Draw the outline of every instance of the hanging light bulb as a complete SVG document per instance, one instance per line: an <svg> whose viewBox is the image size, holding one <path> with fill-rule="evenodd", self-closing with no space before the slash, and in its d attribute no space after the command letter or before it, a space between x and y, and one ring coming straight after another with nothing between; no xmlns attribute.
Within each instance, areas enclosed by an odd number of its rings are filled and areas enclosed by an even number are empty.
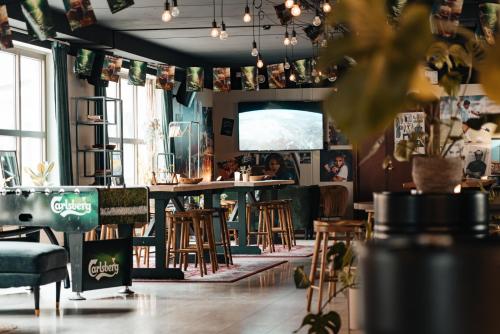
<svg viewBox="0 0 500 334"><path fill-rule="evenodd" d="M329 2L329 0L325 0L323 4L323 10L325 13L329 13L330 12L332 8Z"/></svg>
<svg viewBox="0 0 500 334"><path fill-rule="evenodd" d="M295 0L293 5L291 9L291 14L296 17L300 15L301 13L301 9L299 5L298 6L298 2L299 1Z"/></svg>
<svg viewBox="0 0 500 334"><path fill-rule="evenodd" d="M262 68L264 65L264 63L262 59L260 54L258 55L257 66L258 68Z"/></svg>
<svg viewBox="0 0 500 334"><path fill-rule="evenodd" d="M180 11L177 4L177 0L173 0L173 7L171 13L172 17L178 17L180 13Z"/></svg>
<svg viewBox="0 0 500 334"><path fill-rule="evenodd" d="M323 39L321 42L320 46L324 48L328 46L328 44L327 39Z"/></svg>
<svg viewBox="0 0 500 334"><path fill-rule="evenodd" d="M291 42L289 36L288 31L285 32L285 37L283 42L285 46L291 45L290 44Z"/></svg>
<svg viewBox="0 0 500 334"><path fill-rule="evenodd" d="M170 5L168 1L168 0L165 3L164 11L162 15L162 21L167 22L169 22L172 18L172 16L170 10Z"/></svg>
<svg viewBox="0 0 500 334"><path fill-rule="evenodd" d="M316 10L316 14L312 22L313 25L316 26L320 26L322 22L320 16L319 17L319 12L320 11Z"/></svg>
<svg viewBox="0 0 500 334"><path fill-rule="evenodd" d="M314 81L317 85L321 80L322 79L318 76L317 75L314 79Z"/></svg>
<svg viewBox="0 0 500 334"><path fill-rule="evenodd" d="M221 30L219 38L222 40L226 40L228 38L228 34L226 30L226 27L224 22L222 22L221 26Z"/></svg>
<svg viewBox="0 0 500 334"><path fill-rule="evenodd" d="M293 46L297 45L298 41L297 39L297 35L295 30L293 30L292 33L292 39L291 37L290 41Z"/></svg>
<svg viewBox="0 0 500 334"><path fill-rule="evenodd" d="M285 57L284 67L286 70L290 69L290 64L288 60L288 57Z"/></svg>
<svg viewBox="0 0 500 334"><path fill-rule="evenodd" d="M216 38L219 36L219 29L218 29L216 21L214 20L212 23L212 28L210 33L211 37Z"/></svg>
<svg viewBox="0 0 500 334"><path fill-rule="evenodd" d="M258 52L257 45L255 41L255 39L252 44L252 48L251 55L255 57L258 56Z"/></svg>
<svg viewBox="0 0 500 334"><path fill-rule="evenodd" d="M294 0L286 0L285 3L285 7L289 9L293 7L294 3Z"/></svg>
<svg viewBox="0 0 500 334"><path fill-rule="evenodd" d="M289 77L289 80L293 82L296 80L296 77L294 73L292 72Z"/></svg>
<svg viewBox="0 0 500 334"><path fill-rule="evenodd" d="M247 23L251 22L252 18L250 14L250 9L248 5L245 8L245 13L243 17L243 20L246 24Z"/></svg>

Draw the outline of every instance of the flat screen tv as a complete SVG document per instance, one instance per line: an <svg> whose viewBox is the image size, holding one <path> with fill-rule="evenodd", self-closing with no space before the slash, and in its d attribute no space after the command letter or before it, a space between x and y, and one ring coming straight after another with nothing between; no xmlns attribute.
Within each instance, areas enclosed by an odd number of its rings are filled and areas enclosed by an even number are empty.
<svg viewBox="0 0 500 334"><path fill-rule="evenodd" d="M271 102L241 102L238 106L238 121L239 151L284 151L319 150L323 149L323 115L320 102L273 101Z"/></svg>

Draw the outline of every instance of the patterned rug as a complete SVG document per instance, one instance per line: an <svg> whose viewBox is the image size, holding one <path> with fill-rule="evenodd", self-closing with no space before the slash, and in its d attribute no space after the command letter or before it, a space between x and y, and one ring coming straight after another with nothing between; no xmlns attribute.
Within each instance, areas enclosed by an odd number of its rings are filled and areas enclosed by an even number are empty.
<svg viewBox="0 0 500 334"><path fill-rule="evenodd" d="M0 324L0 334L5 334L10 333L16 330L17 328L17 326L13 325Z"/></svg>
<svg viewBox="0 0 500 334"><path fill-rule="evenodd" d="M195 268L193 264L189 264L187 271L184 271L185 279L183 280L161 279L134 279L134 282L179 282L192 283L196 282L205 283L232 283L280 265L288 262L284 260L268 260L260 261L257 259L233 259L234 264L228 267L224 264L219 264L219 269L216 273L212 273L210 264L207 265L208 274L201 277L199 269ZM151 260L150 266L154 267L154 259Z"/></svg>
<svg viewBox="0 0 500 334"><path fill-rule="evenodd" d="M250 254L243 254L233 255L233 257L253 257L280 258L311 257L313 254L313 246L307 245L302 245L298 244L300 245L293 246L291 251L281 245L275 245L275 252L270 253L267 247L260 255Z"/></svg>

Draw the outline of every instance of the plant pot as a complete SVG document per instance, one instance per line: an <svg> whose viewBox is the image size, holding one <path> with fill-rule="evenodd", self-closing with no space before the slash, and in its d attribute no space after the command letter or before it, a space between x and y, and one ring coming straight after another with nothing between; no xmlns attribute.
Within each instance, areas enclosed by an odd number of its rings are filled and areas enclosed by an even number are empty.
<svg viewBox="0 0 500 334"><path fill-rule="evenodd" d="M462 162L461 158L448 158L426 157L415 157L413 160L412 177L417 189L418 190L424 193L453 193L457 185L461 183L463 173L462 166Z"/></svg>
<svg viewBox="0 0 500 334"><path fill-rule="evenodd" d="M362 323L361 319L362 319L361 313L362 309L362 299L361 301L362 296L360 288L348 288L348 307L349 329L352 330L358 330L362 329Z"/></svg>

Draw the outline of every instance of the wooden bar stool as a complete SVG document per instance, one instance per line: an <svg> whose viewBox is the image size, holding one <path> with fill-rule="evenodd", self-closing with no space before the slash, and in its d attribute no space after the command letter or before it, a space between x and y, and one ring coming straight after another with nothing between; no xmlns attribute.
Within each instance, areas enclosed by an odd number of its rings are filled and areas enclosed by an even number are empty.
<svg viewBox="0 0 500 334"><path fill-rule="evenodd" d="M285 209L285 215L286 223L287 223L290 234L290 238L291 240L292 246L296 246L295 229L294 230L293 220L292 209L291 209L293 201L292 199L285 199L281 201L285 202L284 203Z"/></svg>
<svg viewBox="0 0 500 334"><path fill-rule="evenodd" d="M213 274L218 270L218 264L216 250L216 245L214 235L213 220L213 216L214 210L210 209L205 209L201 210L194 210L200 212L200 227L203 240L203 250L207 250L209 254L210 261Z"/></svg>
<svg viewBox="0 0 500 334"><path fill-rule="evenodd" d="M247 212L246 218L247 240L247 244L250 244L250 236L257 236L256 242L258 246L262 246L263 249L268 248L271 253L275 251L274 244L272 238L273 229L272 222L272 204L269 202L259 202L257 203L247 204L246 208ZM251 214L254 207L258 213L258 226L256 231L252 231L251 224Z"/></svg>
<svg viewBox="0 0 500 334"><path fill-rule="evenodd" d="M313 294L313 290L319 290L318 301L318 313L322 310L323 288L324 281L329 281L328 292L329 290L329 301L336 293L336 274L333 267L333 260L327 274L327 264L328 242L331 235L334 242L345 241L348 247L351 241L356 237L362 235L362 230L365 225L364 221L351 220L331 221L316 221L314 223L314 229L316 236L309 278L311 284L308 289L307 294L307 312L310 312ZM318 285L315 285L319 253L321 252L321 257L319 271L319 280ZM338 233L345 234L345 236L338 236Z"/></svg>
<svg viewBox="0 0 500 334"><path fill-rule="evenodd" d="M108 224L104 225L101 225L100 240L104 240L117 239L118 237L118 226L115 224Z"/></svg>
<svg viewBox="0 0 500 334"><path fill-rule="evenodd" d="M291 238L291 233L286 210L286 202L282 200L270 201L271 216L270 218L272 222L272 232L280 235L283 247L286 247L290 251L292 247Z"/></svg>
<svg viewBox="0 0 500 334"><path fill-rule="evenodd" d="M233 211L238 202L239 201L233 200L221 200L220 203L221 208L226 209L225 214L225 216L226 224L228 220L229 222L230 215ZM229 236L231 241L232 239L237 244L239 244L238 235L238 230L236 229L228 229Z"/></svg>
<svg viewBox="0 0 500 334"><path fill-rule="evenodd" d="M219 219L220 233L220 242L216 242L216 246L222 247L224 254L225 262L226 266L233 265L232 253L231 251L230 236L226 218L228 209L224 208L214 208L213 210Z"/></svg>
<svg viewBox="0 0 500 334"><path fill-rule="evenodd" d="M176 260L175 255L179 255L179 265L181 269L184 264L184 270L187 270L188 260L187 256L190 252L196 256L196 262L200 264L200 274L202 278L204 274L207 274L207 269L203 254L203 238L200 226L200 212L196 210L185 212L166 212L168 233L167 246L167 255L166 253L167 263L166 265L169 269L169 260L171 255L174 254L173 264L176 268ZM195 245L190 245L189 240L191 234L190 231L194 232ZM179 232L179 241L177 241L177 232Z"/></svg>

